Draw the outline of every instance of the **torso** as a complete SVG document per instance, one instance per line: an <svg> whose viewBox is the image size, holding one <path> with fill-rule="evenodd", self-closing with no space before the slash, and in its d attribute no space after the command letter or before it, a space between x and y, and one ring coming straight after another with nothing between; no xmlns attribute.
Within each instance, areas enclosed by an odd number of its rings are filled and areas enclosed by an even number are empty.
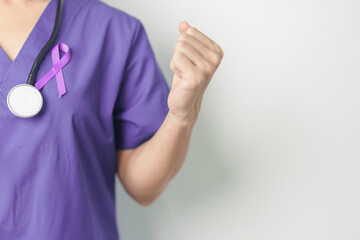
<svg viewBox="0 0 360 240"><path fill-rule="evenodd" d="M28 36L46 7L50 0L29 1L28 3L15 3L11 1L7 0L0 0L0 46L4 51L12 62L14 60L21 49Z"/></svg>
<svg viewBox="0 0 360 240"><path fill-rule="evenodd" d="M37 56L50 37L55 21L57 9L57 0L51 0L44 10L45 4L41 8L30 10L32 16L18 16L26 14L25 10L10 12L9 2L33 2L41 0L0 0L0 42L12 58L20 51L15 60L11 63L5 52L0 50L0 239L43 239L60 240L97 239L118 240L115 195L116 150L134 148L154 134L164 119L168 111L166 102L168 94L165 78L158 67L144 28L140 24L139 20L106 4L99 0L64 0L62 20L57 37L42 60L36 75L37 81L51 70L54 64L52 58L54 46L59 43L68 44L72 59L61 69L67 92L59 98L56 77L54 77L40 90L45 104L40 113L34 117L25 119L14 116L7 107L7 95L14 86L26 83L30 71ZM22 39L16 41L15 47L10 47L13 39ZM15 54L8 50L16 49Z"/></svg>

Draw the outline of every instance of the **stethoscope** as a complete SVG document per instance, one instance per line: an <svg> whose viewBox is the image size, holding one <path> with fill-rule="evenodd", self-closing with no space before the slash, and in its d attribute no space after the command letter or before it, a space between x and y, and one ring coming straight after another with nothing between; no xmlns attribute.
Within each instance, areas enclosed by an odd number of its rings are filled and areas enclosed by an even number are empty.
<svg viewBox="0 0 360 240"><path fill-rule="evenodd" d="M13 87L9 92L7 96L7 103L8 107L13 114L18 117L25 118L32 117L36 115L41 111L43 104L43 99L42 95L39 90L35 86L35 81L36 73L44 56L55 39L57 35L60 25L63 6L63 0L58 0L58 3L55 24L51 35L49 39L45 45L41 50L35 60L33 64L27 80L27 84L20 84Z"/></svg>

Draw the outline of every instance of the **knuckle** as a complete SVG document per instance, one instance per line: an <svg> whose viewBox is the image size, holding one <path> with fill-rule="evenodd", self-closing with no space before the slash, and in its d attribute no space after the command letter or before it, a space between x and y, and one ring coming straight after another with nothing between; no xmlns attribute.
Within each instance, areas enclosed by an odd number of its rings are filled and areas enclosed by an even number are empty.
<svg viewBox="0 0 360 240"><path fill-rule="evenodd" d="M182 54L180 51L175 51L173 57L174 62L175 62L181 58Z"/></svg>
<svg viewBox="0 0 360 240"><path fill-rule="evenodd" d="M183 40L179 40L176 44L176 48L178 49L182 49L186 47L187 45L187 43Z"/></svg>
<svg viewBox="0 0 360 240"><path fill-rule="evenodd" d="M176 51L174 54L173 58L174 64L178 64L184 57L184 53L183 53L180 51Z"/></svg>
<svg viewBox="0 0 360 240"><path fill-rule="evenodd" d="M187 33L183 33L179 35L178 40L179 41L184 41L188 38L188 34Z"/></svg>
<svg viewBox="0 0 360 240"><path fill-rule="evenodd" d="M219 51L221 59L224 57L224 52L222 48L218 45L219 49Z"/></svg>
<svg viewBox="0 0 360 240"><path fill-rule="evenodd" d="M184 33L182 33L178 36L177 41L185 40L184 39Z"/></svg>
<svg viewBox="0 0 360 240"><path fill-rule="evenodd" d="M212 57L213 60L216 66L217 65L220 63L221 59L220 55L216 53L214 53Z"/></svg>
<svg viewBox="0 0 360 240"><path fill-rule="evenodd" d="M208 59L214 66L218 66L220 63L222 59L221 55L219 53L215 52L211 52L208 57Z"/></svg>
<svg viewBox="0 0 360 240"><path fill-rule="evenodd" d="M209 64L207 63L203 65L203 72L206 78L209 78L207 77L211 76L213 69L213 67Z"/></svg>
<svg viewBox="0 0 360 240"><path fill-rule="evenodd" d="M223 54L223 49L216 43L214 41L214 45L213 45L217 54L219 55L221 61L222 57L223 59L224 52Z"/></svg>
<svg viewBox="0 0 360 240"><path fill-rule="evenodd" d="M214 42L213 45L215 48L216 52L219 52L220 54L220 48L218 44Z"/></svg>

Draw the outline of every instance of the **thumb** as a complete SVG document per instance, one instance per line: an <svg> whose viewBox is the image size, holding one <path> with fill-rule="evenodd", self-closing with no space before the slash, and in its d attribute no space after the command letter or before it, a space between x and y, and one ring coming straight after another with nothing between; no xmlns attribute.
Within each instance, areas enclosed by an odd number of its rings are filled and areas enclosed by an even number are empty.
<svg viewBox="0 0 360 240"><path fill-rule="evenodd" d="M180 22L179 27L180 33L182 33L186 32L187 29L191 27L186 21L181 21L181 24Z"/></svg>

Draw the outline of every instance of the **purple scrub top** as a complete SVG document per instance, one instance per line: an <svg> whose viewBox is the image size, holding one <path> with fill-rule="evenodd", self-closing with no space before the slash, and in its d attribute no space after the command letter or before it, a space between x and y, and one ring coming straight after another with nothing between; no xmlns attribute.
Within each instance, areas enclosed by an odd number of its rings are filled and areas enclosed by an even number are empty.
<svg viewBox="0 0 360 240"><path fill-rule="evenodd" d="M136 18L97 0L64 0L63 16L58 35L51 48L60 42L67 44L71 52L71 61L62 69L67 92L59 99L55 76L40 90L44 99L44 107L37 116L25 119L14 116L7 107L6 97L10 89L17 84L26 83L27 77L35 58L50 36L55 22L57 0L52 0L42 14L15 60L11 61L0 47L0 240L120 240L117 228L115 210L115 180L117 176L116 151L135 148L152 137L162 124L168 111L167 100L170 89L157 63L142 23ZM52 68L51 50L42 61L36 81Z"/></svg>

